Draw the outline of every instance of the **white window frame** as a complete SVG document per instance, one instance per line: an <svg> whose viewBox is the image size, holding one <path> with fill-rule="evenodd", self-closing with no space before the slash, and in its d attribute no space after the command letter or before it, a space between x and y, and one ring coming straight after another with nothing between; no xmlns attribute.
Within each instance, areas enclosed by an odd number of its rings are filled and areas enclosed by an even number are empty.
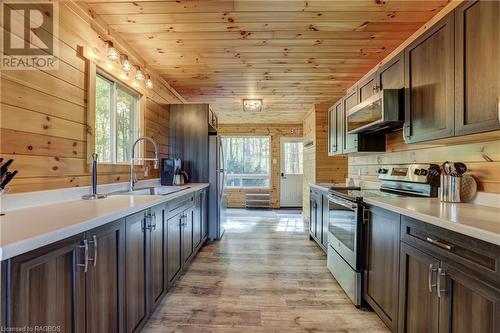
<svg viewBox="0 0 500 333"><path fill-rule="evenodd" d="M269 170L268 174L233 174L225 173L226 183L227 185L229 179L241 179L240 183L242 184L244 179L269 179L268 186L232 186L226 185L226 189L232 189L236 190L241 189L270 189L272 186L272 136L263 136L255 135L251 136L247 135L244 136L240 135L223 135L222 138L269 138ZM228 157L228 152L224 152L225 156Z"/></svg>
<svg viewBox="0 0 500 333"><path fill-rule="evenodd" d="M117 152L116 129L116 96L118 87L128 93L134 96L135 102L133 106L131 121L132 126L131 126L130 132L133 143L141 134L141 95L115 79L101 70L98 69L96 75L96 80L99 77L107 81L111 84L110 113L110 141L111 146L110 149L111 161L104 161L105 164L129 164L129 161L117 162ZM136 148L136 156L142 156L141 145ZM94 139L94 145L95 143L95 137Z"/></svg>

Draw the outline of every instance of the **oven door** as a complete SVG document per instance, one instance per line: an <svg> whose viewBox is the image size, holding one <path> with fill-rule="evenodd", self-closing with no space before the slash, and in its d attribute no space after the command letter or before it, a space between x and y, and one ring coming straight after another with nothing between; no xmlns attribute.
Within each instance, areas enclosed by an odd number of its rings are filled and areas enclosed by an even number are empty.
<svg viewBox="0 0 500 333"><path fill-rule="evenodd" d="M328 198L329 202L328 215L328 243L354 270L358 270L357 254L358 250L358 210L359 206L355 203L333 195L329 195Z"/></svg>

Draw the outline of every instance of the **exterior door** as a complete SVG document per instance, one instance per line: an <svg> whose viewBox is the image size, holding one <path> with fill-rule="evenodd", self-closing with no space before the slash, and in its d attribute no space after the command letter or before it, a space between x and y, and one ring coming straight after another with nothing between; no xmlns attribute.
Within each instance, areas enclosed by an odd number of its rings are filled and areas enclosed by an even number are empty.
<svg viewBox="0 0 500 333"><path fill-rule="evenodd" d="M303 147L302 138L295 138L281 138L281 164L280 199L280 207L302 207L303 185Z"/></svg>

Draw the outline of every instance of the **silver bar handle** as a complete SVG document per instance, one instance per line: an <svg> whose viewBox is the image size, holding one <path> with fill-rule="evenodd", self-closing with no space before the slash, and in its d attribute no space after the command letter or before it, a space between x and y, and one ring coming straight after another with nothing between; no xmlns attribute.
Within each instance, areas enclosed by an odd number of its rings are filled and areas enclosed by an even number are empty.
<svg viewBox="0 0 500 333"><path fill-rule="evenodd" d="M97 263L98 249L97 236L95 235L92 236L92 241L88 241L88 243L92 243L93 244L94 252L94 256L95 257L87 259L90 261L93 261L93 266L96 267Z"/></svg>
<svg viewBox="0 0 500 333"><path fill-rule="evenodd" d="M432 277L433 273L437 271L439 269L434 268L433 265L434 264L429 264L428 273L428 289L429 293L432 293L432 288L438 286L434 283L433 285L432 281Z"/></svg>
<svg viewBox="0 0 500 333"><path fill-rule="evenodd" d="M85 238L83 241L83 245L79 245L78 248L83 248L84 250L84 263L82 264L77 264L77 266L84 267L84 271L86 274L88 270L89 252L88 242Z"/></svg>
<svg viewBox="0 0 500 333"><path fill-rule="evenodd" d="M441 289L441 277L445 277L446 275L446 273L439 267L437 270L437 284L436 286L438 298L441 298L441 293L445 293L446 291L446 289Z"/></svg>
<svg viewBox="0 0 500 333"><path fill-rule="evenodd" d="M451 245L447 244L436 239L433 239L429 237L426 237L426 241L441 248L446 250L451 251L452 247Z"/></svg>
<svg viewBox="0 0 500 333"><path fill-rule="evenodd" d="M152 215L152 220L154 220L154 224L150 225L152 231L156 230L156 220L157 222L156 216L156 212L153 212Z"/></svg>

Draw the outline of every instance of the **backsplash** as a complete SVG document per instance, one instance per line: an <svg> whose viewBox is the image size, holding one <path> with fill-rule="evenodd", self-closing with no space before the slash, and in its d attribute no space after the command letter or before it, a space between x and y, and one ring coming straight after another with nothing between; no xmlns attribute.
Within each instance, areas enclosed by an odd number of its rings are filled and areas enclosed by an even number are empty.
<svg viewBox="0 0 500 333"><path fill-rule="evenodd" d="M466 164L470 172L478 182L478 190L493 193L500 193L500 148L500 131L486 133L444 140L437 142L427 142L416 144L405 144L402 135L401 131L387 134L386 152L380 153L370 153L349 155L349 177L362 180L365 185L377 186L378 178L377 170L382 166L401 165L406 165L414 163L441 163L448 160L454 162L460 161Z"/></svg>

